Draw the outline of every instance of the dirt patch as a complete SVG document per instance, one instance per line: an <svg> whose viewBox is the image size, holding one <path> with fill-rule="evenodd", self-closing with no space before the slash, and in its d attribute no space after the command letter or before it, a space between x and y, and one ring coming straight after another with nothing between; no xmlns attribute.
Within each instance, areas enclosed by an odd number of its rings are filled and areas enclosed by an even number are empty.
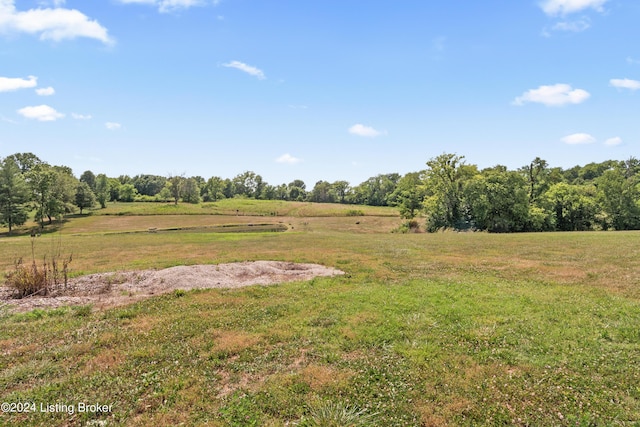
<svg viewBox="0 0 640 427"><path fill-rule="evenodd" d="M216 288L236 288L253 285L268 285L285 282L309 280L316 277L341 275L345 273L339 270L315 264L306 264L272 261L257 261L212 265L179 266L160 270L148 270L93 274L71 279L66 287L61 285L51 291L49 295L44 297L37 296L21 299L14 299L12 290L5 287L0 287L0 304L6 303L12 311L28 311L37 308L53 308L62 306L91 304L99 308L127 304L156 295L167 293L177 289L186 290Z"/></svg>

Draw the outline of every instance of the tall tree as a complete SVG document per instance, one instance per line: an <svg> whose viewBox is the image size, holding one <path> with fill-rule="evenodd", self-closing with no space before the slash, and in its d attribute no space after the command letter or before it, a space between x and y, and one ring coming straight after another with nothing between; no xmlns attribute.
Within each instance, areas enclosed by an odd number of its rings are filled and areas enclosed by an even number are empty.
<svg viewBox="0 0 640 427"><path fill-rule="evenodd" d="M8 157L13 159L20 169L23 175L27 173L37 165L44 162L35 155L35 154L27 152L28 153L16 153Z"/></svg>
<svg viewBox="0 0 640 427"><path fill-rule="evenodd" d="M544 196L544 203L548 209L554 216L554 223L558 231L582 231L592 229L596 222L597 206L595 195L596 193L594 185L572 185L563 182L552 185Z"/></svg>
<svg viewBox="0 0 640 427"><path fill-rule="evenodd" d="M8 226L10 235L14 226L23 225L26 221L28 216L27 211L28 209L26 204L29 200L29 188L21 172L21 169L13 158L9 157L0 162L0 224Z"/></svg>
<svg viewBox="0 0 640 427"><path fill-rule="evenodd" d="M549 184L547 178L549 171L547 162L539 157L536 157L530 164L523 167L519 170L524 176L528 184L528 190L529 202L532 203L548 188Z"/></svg>
<svg viewBox="0 0 640 427"><path fill-rule="evenodd" d="M331 191L331 185L328 181L317 181L312 191L308 195L309 201L321 203L331 203L334 201L332 192Z"/></svg>
<svg viewBox="0 0 640 427"><path fill-rule="evenodd" d="M425 196L425 191L420 172L412 172L407 174L400 179L392 196L395 205L399 208L401 217L405 219L411 219L415 218L421 207Z"/></svg>
<svg viewBox="0 0 640 427"><path fill-rule="evenodd" d="M188 178L183 181L182 186L182 198L184 202L189 203L196 204L200 202L200 191L197 180L193 178Z"/></svg>
<svg viewBox="0 0 640 427"><path fill-rule="evenodd" d="M104 174L99 174L96 178L96 188L95 193L97 201L102 209L106 208L106 204L110 199L110 194L109 181L108 177Z"/></svg>
<svg viewBox="0 0 640 427"><path fill-rule="evenodd" d="M215 176L208 179L203 189L203 197L204 201L210 202L214 202L219 200L225 198L224 191L224 180L219 177Z"/></svg>
<svg viewBox="0 0 640 427"><path fill-rule="evenodd" d="M332 183L332 190L335 195L335 199L340 203L344 204L350 189L350 185L349 182L342 180Z"/></svg>
<svg viewBox="0 0 640 427"><path fill-rule="evenodd" d="M96 202L96 198L88 183L80 181L76 188L75 200L75 204L80 210L80 214L82 214L84 208L90 208L94 206Z"/></svg>
<svg viewBox="0 0 640 427"><path fill-rule="evenodd" d="M598 195L598 200L605 216L603 223L604 228L612 228L619 230L640 229L640 175L632 175L628 178L625 176L628 175L626 168L620 167L613 170L609 170L596 180Z"/></svg>
<svg viewBox="0 0 640 427"><path fill-rule="evenodd" d="M54 217L59 220L67 213L73 212L74 206L75 189L78 181L74 176L70 168L62 166L51 166L45 163L34 166L26 175L32 192L32 197L36 214L36 219L40 224L42 229L44 226L44 218L48 218L48 223L51 224Z"/></svg>
<svg viewBox="0 0 640 427"><path fill-rule="evenodd" d="M524 231L528 225L529 207L529 195L526 182L522 175L512 171L508 171L505 166L497 166L492 168L486 169L469 180L465 186L464 192L465 196L465 202L469 209L470 218L478 229L494 232L511 232Z"/></svg>
<svg viewBox="0 0 640 427"><path fill-rule="evenodd" d="M477 167L465 164L463 156L445 153L427 161L427 169L425 173L425 181L426 197L424 205L427 216L427 230L434 231L443 228L460 228L465 226L465 215L463 203L463 190L465 181L477 173Z"/></svg>
<svg viewBox="0 0 640 427"><path fill-rule="evenodd" d="M169 190L174 201L174 204L177 205L182 195L183 191L183 185L184 177L175 175L176 176L170 176L167 181L167 186Z"/></svg>
<svg viewBox="0 0 640 427"><path fill-rule="evenodd" d="M83 172L79 179L80 182L84 182L88 185L91 190L91 191L95 191L96 187L96 177L95 175L92 171L88 170L84 172Z"/></svg>

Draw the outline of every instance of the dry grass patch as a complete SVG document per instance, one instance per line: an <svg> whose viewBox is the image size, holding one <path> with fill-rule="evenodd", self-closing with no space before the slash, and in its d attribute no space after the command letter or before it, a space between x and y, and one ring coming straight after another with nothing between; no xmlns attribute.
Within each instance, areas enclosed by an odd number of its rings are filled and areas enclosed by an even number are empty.
<svg viewBox="0 0 640 427"><path fill-rule="evenodd" d="M300 375L303 381L308 384L313 391L320 391L327 388L345 386L349 379L353 377L354 373L338 369L328 366L310 364L302 369L301 368Z"/></svg>
<svg viewBox="0 0 640 427"><path fill-rule="evenodd" d="M101 372L106 371L113 372L124 362L125 356L117 350L108 349L103 351L87 361L83 370L84 375L90 375L99 371Z"/></svg>
<svg viewBox="0 0 640 427"><path fill-rule="evenodd" d="M242 331L216 331L212 337L214 344L213 351L216 353L222 353L228 356L237 354L249 348L256 346L263 341L263 336L258 334L249 333Z"/></svg>

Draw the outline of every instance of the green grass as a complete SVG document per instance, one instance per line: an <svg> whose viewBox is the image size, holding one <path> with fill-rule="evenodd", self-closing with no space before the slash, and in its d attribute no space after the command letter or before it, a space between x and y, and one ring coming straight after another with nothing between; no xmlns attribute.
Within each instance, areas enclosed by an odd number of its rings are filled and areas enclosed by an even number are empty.
<svg viewBox="0 0 640 427"><path fill-rule="evenodd" d="M273 200L259 200L240 198L234 198L211 202L196 204L180 203L176 205L172 203L153 203L145 202L123 203L109 203L106 209L96 209L91 212L95 215L214 215L247 216L313 217L336 216L353 216L353 211L361 211L362 215L375 216L399 216L397 208L322 203L300 202L292 202Z"/></svg>
<svg viewBox="0 0 640 427"><path fill-rule="evenodd" d="M114 405L111 414L0 414L0 425L80 425L103 420L110 425L189 425L242 426L327 425L343 416L353 425L390 426L500 425L543 426L637 426L640 419L640 306L639 233L557 233L496 235L481 233L391 234L392 221L366 217L291 217L293 229L285 233L228 234L192 232L120 234L70 234L84 219L73 219L63 227L61 245L74 254L75 273L264 259L322 263L347 271L347 276L272 286L230 290L180 291L104 312L81 307L0 316L0 400L71 403L86 401ZM29 237L3 238L0 247L0 268L5 269L16 256L30 250ZM38 250L44 252L60 237L41 236ZM120 223L111 223L118 230L128 228Z"/></svg>

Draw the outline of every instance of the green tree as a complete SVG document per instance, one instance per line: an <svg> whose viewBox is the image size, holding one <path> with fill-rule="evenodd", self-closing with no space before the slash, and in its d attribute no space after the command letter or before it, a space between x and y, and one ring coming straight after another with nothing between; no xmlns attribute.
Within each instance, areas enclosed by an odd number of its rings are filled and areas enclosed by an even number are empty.
<svg viewBox="0 0 640 427"><path fill-rule="evenodd" d="M13 158L9 157L0 162L0 224L7 226L11 235L13 227L22 225L26 222L28 215L28 210L27 203L29 200L29 188L21 172L21 169Z"/></svg>
<svg viewBox="0 0 640 427"><path fill-rule="evenodd" d="M80 210L81 216L84 208L90 208L94 206L96 202L96 198L88 183L80 181L76 188L75 199L75 204Z"/></svg>
<svg viewBox="0 0 640 427"><path fill-rule="evenodd" d="M337 181L331 184L332 186L332 190L335 195L335 200L342 204L346 203L346 200L350 190L350 186L349 182L341 180L342 181Z"/></svg>
<svg viewBox="0 0 640 427"><path fill-rule="evenodd" d="M552 185L544 196L545 200L541 203L554 215L554 222L558 231L582 231L592 229L596 221L596 215L598 211L598 207L595 196L597 191L593 185L572 185L563 182Z"/></svg>
<svg viewBox="0 0 640 427"><path fill-rule="evenodd" d="M119 185L118 189L119 201L126 202L133 202L138 194L136 189L134 185L129 183Z"/></svg>
<svg viewBox="0 0 640 427"><path fill-rule="evenodd" d="M399 208L401 217L405 219L411 219L415 218L421 207L425 196L425 189L423 184L423 180L421 176L422 172L412 172L405 175L400 179L392 196L395 205Z"/></svg>
<svg viewBox="0 0 640 427"><path fill-rule="evenodd" d="M530 203L534 203L540 196L550 186L547 178L549 174L548 163L539 157L537 157L529 164L519 169L520 172L524 177L528 185L528 194Z"/></svg>
<svg viewBox="0 0 640 427"><path fill-rule="evenodd" d="M48 223L51 224L54 217L61 220L65 213L73 212L76 186L79 181L74 177L70 168L62 166L51 166L45 163L35 165L26 175L28 182L32 192L32 199L34 203L35 213L35 217L42 229L44 226L44 218L48 218Z"/></svg>
<svg viewBox="0 0 640 427"><path fill-rule="evenodd" d="M91 171L87 170L80 176L79 181L87 183L89 187L92 191L95 191L96 187L96 178L95 174Z"/></svg>
<svg viewBox="0 0 640 427"><path fill-rule="evenodd" d="M30 153L16 153L7 157L13 159L20 169L23 175L27 173L37 165L44 162L35 155L36 154Z"/></svg>
<svg viewBox="0 0 640 427"><path fill-rule="evenodd" d="M187 203L196 204L200 202L200 189L197 182L195 178L189 178L182 181L182 197L183 201Z"/></svg>
<svg viewBox="0 0 640 427"><path fill-rule="evenodd" d="M109 178L104 174L99 174L96 178L96 188L95 193L97 202L99 203L101 208L106 208L106 204L110 199L110 189Z"/></svg>
<svg viewBox="0 0 640 427"><path fill-rule="evenodd" d="M238 175L232 180L233 188L233 195L242 196L249 198L257 198L260 194L265 184L260 176L251 171L246 171Z"/></svg>
<svg viewBox="0 0 640 427"><path fill-rule="evenodd" d="M165 177L156 175L145 174L141 175L137 175L131 180L136 189L139 194L149 196L154 196L158 194L165 187L167 180Z"/></svg>
<svg viewBox="0 0 640 427"><path fill-rule="evenodd" d="M524 231L528 223L530 193L528 192L527 183L520 173L507 170L503 165L484 170L467 181L464 189L465 203L469 208L470 217L476 228L493 232L511 232Z"/></svg>
<svg viewBox="0 0 640 427"><path fill-rule="evenodd" d="M167 187L169 190L174 201L174 204L177 205L183 193L183 184L184 178L181 176L170 176L167 181Z"/></svg>
<svg viewBox="0 0 640 427"><path fill-rule="evenodd" d="M297 179L287 184L287 194L286 199L292 201L303 201L307 198L306 185L301 179Z"/></svg>
<svg viewBox="0 0 640 427"><path fill-rule="evenodd" d="M427 217L427 230L432 232L442 228L463 228L468 226L466 221L463 203L463 191L465 182L477 173L477 167L464 164L464 156L446 153L428 160L425 175L425 181L426 197L424 203L424 207Z"/></svg>
<svg viewBox="0 0 640 427"><path fill-rule="evenodd" d="M313 202L322 203L330 203L334 202L332 190L331 185L328 181L317 181L312 191L308 195L308 200Z"/></svg>
<svg viewBox="0 0 640 427"><path fill-rule="evenodd" d="M596 181L598 195L597 197L605 217L601 221L603 228L613 228L617 230L621 230L640 229L640 176L628 174L626 168L618 167L614 169L606 171ZM626 175L630 175L627 179Z"/></svg>
<svg viewBox="0 0 640 427"><path fill-rule="evenodd" d="M219 177L215 176L208 179L204 186L203 191L203 197L204 201L209 202L214 202L225 198L224 191L224 180Z"/></svg>

